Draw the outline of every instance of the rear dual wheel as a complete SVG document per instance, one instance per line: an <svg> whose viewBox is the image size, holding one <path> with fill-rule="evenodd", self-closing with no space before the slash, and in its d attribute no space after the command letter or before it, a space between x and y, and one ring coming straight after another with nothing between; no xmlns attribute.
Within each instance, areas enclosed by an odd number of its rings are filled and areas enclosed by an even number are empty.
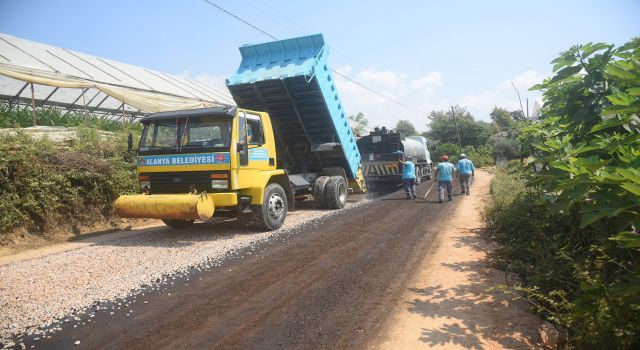
<svg viewBox="0 0 640 350"><path fill-rule="evenodd" d="M346 205L348 192L346 182L344 178L340 176L320 176L316 181L314 185L314 198L318 207L320 208L341 209Z"/></svg>
<svg viewBox="0 0 640 350"><path fill-rule="evenodd" d="M313 189L313 193L314 201L317 207L321 209L327 208L327 199L325 195L325 189L327 184L331 177L327 176L320 176L315 180Z"/></svg>

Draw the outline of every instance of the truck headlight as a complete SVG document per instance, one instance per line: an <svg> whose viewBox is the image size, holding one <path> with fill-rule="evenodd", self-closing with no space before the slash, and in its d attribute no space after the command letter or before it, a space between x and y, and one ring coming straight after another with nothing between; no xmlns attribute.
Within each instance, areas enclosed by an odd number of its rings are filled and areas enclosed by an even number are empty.
<svg viewBox="0 0 640 350"><path fill-rule="evenodd" d="M227 189L228 187L228 180L216 179L212 179L211 181L211 185L212 189Z"/></svg>
<svg viewBox="0 0 640 350"><path fill-rule="evenodd" d="M146 192L144 191L149 191L151 186L150 183L150 176L148 175L139 175L139 184L141 191Z"/></svg>

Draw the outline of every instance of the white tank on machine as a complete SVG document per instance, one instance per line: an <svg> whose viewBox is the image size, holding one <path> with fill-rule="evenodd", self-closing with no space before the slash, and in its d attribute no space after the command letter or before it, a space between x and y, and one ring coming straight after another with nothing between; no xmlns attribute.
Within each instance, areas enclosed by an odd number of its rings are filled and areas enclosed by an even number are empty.
<svg viewBox="0 0 640 350"><path fill-rule="evenodd" d="M404 154L411 156L415 159L420 162L426 162L429 164L431 164L430 154L427 147L427 140L422 136L409 136L404 139L401 142L404 149Z"/></svg>

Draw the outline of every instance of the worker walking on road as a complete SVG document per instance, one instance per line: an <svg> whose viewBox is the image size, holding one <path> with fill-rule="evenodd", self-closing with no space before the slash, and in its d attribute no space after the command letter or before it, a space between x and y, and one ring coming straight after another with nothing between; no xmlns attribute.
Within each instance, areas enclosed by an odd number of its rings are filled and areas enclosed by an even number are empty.
<svg viewBox="0 0 640 350"><path fill-rule="evenodd" d="M450 201L452 201L452 182L454 170L453 164L448 161L448 156L444 154L441 158L442 162L438 163L434 179L434 181L438 181L438 185L439 203L442 203L444 199L444 192L446 188L448 199Z"/></svg>
<svg viewBox="0 0 640 350"><path fill-rule="evenodd" d="M402 178L407 199L414 199L417 197L416 192L416 184L415 165L412 161L412 156L406 156L404 161L401 159L400 161L403 165Z"/></svg>
<svg viewBox="0 0 640 350"><path fill-rule="evenodd" d="M470 191L471 179L474 175L474 166L472 161L466 158L466 156L464 153L460 155L460 159L457 164L458 175L460 183L462 194L470 195Z"/></svg>

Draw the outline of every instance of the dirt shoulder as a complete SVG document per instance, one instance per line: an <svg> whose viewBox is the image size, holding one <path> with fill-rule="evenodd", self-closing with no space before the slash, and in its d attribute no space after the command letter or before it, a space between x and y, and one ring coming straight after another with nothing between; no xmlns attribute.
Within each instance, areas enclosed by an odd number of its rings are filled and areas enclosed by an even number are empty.
<svg viewBox="0 0 640 350"><path fill-rule="evenodd" d="M492 248L490 243L480 238L478 234L483 225L481 212L489 197L490 173L477 170L470 196L457 196L461 201L451 216L444 218L450 222L437 237L432 255L426 257L391 312L372 348L379 349L422 349L427 348L450 349L521 349L542 348L538 333L542 321L527 312L524 303L486 289L504 282L504 272L490 268L485 255Z"/></svg>
<svg viewBox="0 0 640 350"><path fill-rule="evenodd" d="M38 235L21 230L4 234L0 239L0 266L10 263L39 257L70 250L76 249L81 247L131 235L130 229L134 228L139 229L163 225L160 220L144 219L121 219L115 218L111 220L102 220L89 226L79 226L59 228L53 232Z"/></svg>

